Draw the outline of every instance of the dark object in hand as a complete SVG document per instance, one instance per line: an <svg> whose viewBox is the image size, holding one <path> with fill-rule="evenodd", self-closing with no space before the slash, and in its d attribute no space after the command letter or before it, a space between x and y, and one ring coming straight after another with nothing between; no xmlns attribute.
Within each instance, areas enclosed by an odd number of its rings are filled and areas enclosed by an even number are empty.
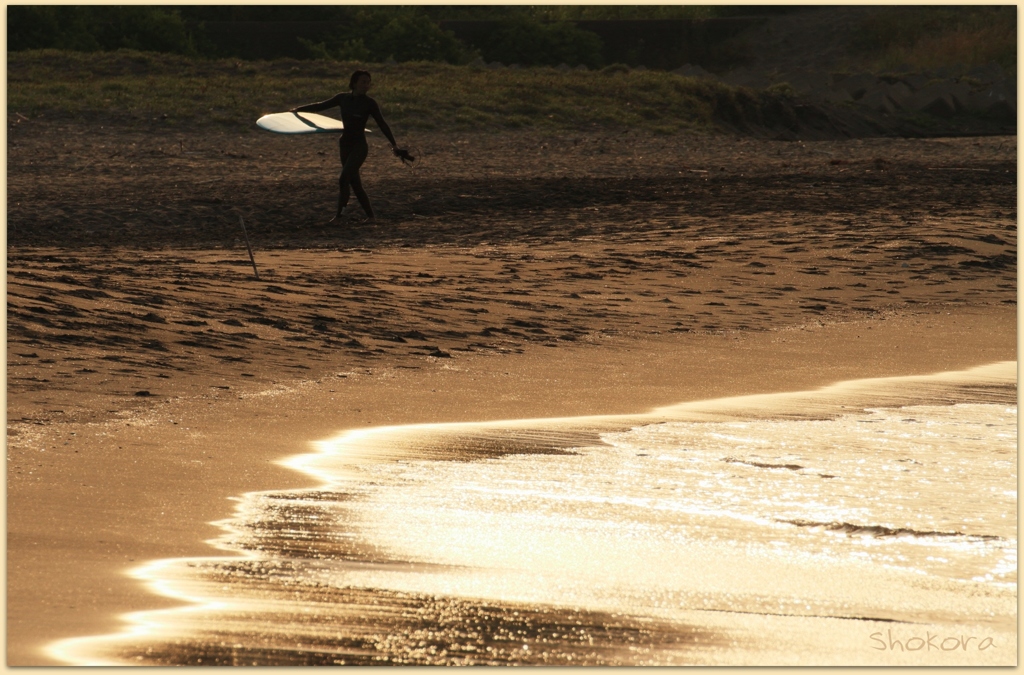
<svg viewBox="0 0 1024 675"><path fill-rule="evenodd" d="M416 161L414 157L405 149L394 148L394 154L401 159L403 163Z"/></svg>

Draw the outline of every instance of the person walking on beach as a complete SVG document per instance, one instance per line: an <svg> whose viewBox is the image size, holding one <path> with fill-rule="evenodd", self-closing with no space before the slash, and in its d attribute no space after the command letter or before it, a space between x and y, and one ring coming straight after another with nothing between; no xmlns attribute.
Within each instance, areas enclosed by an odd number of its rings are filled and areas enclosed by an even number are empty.
<svg viewBox="0 0 1024 675"><path fill-rule="evenodd" d="M339 141L340 156L342 168L339 180L339 193L337 213L330 223L340 222L349 198L351 189L369 220L373 221L375 217L370 201L361 183L359 171L368 154L368 147L365 135L365 126L371 115L390 144L394 154L405 161L414 159L406 150L398 148L390 128L384 119L376 101L366 95L372 85L369 71L357 70L351 76L349 86L351 92L343 92L325 101L304 105L291 109L291 113L306 112L319 112L336 106L340 108L344 129Z"/></svg>

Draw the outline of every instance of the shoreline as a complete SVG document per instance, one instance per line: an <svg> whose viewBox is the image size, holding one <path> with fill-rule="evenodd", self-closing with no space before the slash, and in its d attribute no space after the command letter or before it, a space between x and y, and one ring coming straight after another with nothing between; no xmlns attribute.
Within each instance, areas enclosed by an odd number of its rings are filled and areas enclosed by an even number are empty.
<svg viewBox="0 0 1024 675"><path fill-rule="evenodd" d="M656 407L725 396L799 390L859 378L926 374L1016 359L1016 319L1013 307L947 307L937 311L896 314L888 318L752 333L610 338L600 345L549 350L537 348L500 356L474 354L435 360L425 369L369 368L340 379L329 375L288 388L216 398L194 397L159 402L130 420L42 426L38 439L48 444L74 431L73 449L64 450L65 466L51 469L44 480L9 482L8 665L50 665L38 649L55 639L117 632L123 612L174 606L174 602L153 595L123 573L147 560L208 555L215 530L209 523L226 518L232 497L250 491L310 487L304 477L276 463L283 458L304 452L310 442L335 435L340 430L393 424L643 412ZM257 425L241 428L243 420L259 420Z"/></svg>
<svg viewBox="0 0 1024 675"><path fill-rule="evenodd" d="M599 445L591 436L600 431L616 434L638 425L642 427L668 422L696 423L763 420L790 419L817 419L821 416L856 414L861 405L888 408L904 406L951 405L961 401L972 403L1011 401L1009 383L1013 382L1013 403L1015 399L1016 362L1002 362L966 370L914 377L878 378L847 381L811 390L724 398L678 404L631 415L501 420L486 422L465 422L373 428L365 440L357 430L319 441L313 451L277 462L291 467L318 482L316 487L297 490L272 490L238 496L235 514L220 523L221 535L207 556L185 559L152 560L131 570L131 576L160 595L186 603L179 618L173 609L152 612L138 611L122 617L127 624L121 633L74 639L50 646L48 653L73 665L123 665L116 659L108 661L109 655L124 656L115 646L122 644L128 653L143 654L142 649L148 645L169 662L158 659L146 665L196 665L197 654L201 665L225 665L225 655L210 650L211 643L203 638L204 632L217 627L218 607L223 601L259 604L259 600L247 596L244 583L231 594L232 587L199 578L199 586L188 585L192 575L183 566L209 569L236 560L259 569L261 560L274 566L275 560L273 539L266 542L267 548L239 548L238 532L246 530L246 518L262 521L265 517L256 503L265 497L273 501L292 499L308 491L318 495L314 501L336 499L348 492L348 466L358 467L365 463L433 459L441 462L504 456L508 454L549 454L561 447ZM894 665L884 656L865 654L862 645L852 638L854 624L871 631L891 625L884 622L895 621L899 631L931 629L941 631L960 624L997 631L1002 646L1008 638L1007 624L1016 617L999 615L995 623L969 621L970 605L943 605L957 620L916 621L914 611L883 603L874 610L881 618L854 617L857 623L849 624L850 616L824 614L794 615L782 621L791 621L803 639L831 644L846 656L816 654L810 647L804 661L788 662L783 648L766 649L765 658L782 660L771 665L822 664L816 658L825 658L830 663L840 664L850 657L862 665ZM688 657L697 660L690 665L716 663L736 665L750 658L756 646L729 653L720 635L730 625L729 616L741 624L750 621L771 623L771 612L745 611L741 605L713 610L724 614L708 623L700 621L706 610L695 609L684 612L689 618L688 624L675 624L677 629L705 636L705 647L712 647L710 652L694 652ZM358 544L343 544L345 566L357 575L360 563L375 568L394 564L411 573L417 565L378 552L371 537ZM505 607L505 615L522 606L507 599L466 597L464 592L447 598L458 605L468 603L461 611L471 612L474 605L484 602L488 608ZM316 548L318 528L310 521L307 544L329 559L338 559L337 545L327 533L322 533L324 549ZM236 639L246 643L230 653L230 663L239 663L260 654L257 643L247 642L248 633L242 630ZM435 451L456 440L456 447L463 447L457 440L461 435L472 439L471 455L453 454L451 450ZM373 597L380 596L372 603L387 607L396 600L389 598L387 588L370 588L363 591ZM193 621L197 621L196 635L186 639L177 651L172 645L177 644L179 625L188 625L191 632ZM566 612L562 598L549 612L546 620L556 627ZM950 665L949 656L934 662L911 658L900 661L905 665ZM302 554L304 545L302 538L291 544L300 547L285 558L296 557L296 565L309 556ZM609 621L610 617L601 618L600 608L588 607L583 610L591 621ZM984 663L994 665L1009 663L1002 648L993 662L988 654ZM681 655L661 654L667 663L654 658L651 665L676 665L672 659ZM426 606L431 593L421 596L404 596L404 602L419 602ZM876 570L877 577L867 575L866 583L883 583L888 577L880 570ZM962 656L957 665L978 665L977 655ZM389 631L386 611L378 619L386 632L402 632L396 625ZM353 654L342 651L339 656L348 663L362 664ZM351 489L358 493L360 478L354 474ZM492 447L486 439L493 435L502 442ZM270 661L275 665L298 665L287 661ZM670 621L657 629L671 632ZM526 431L526 435L519 441L516 430ZM305 645L313 636L308 635L299 641ZM396 653L386 652L380 658L394 657ZM843 603L829 610L842 612ZM613 641L601 649L615 649ZM746 665L767 665L759 660ZM674 614L669 612L660 618L667 620ZM601 660L585 665L605 665ZM524 443L519 451L514 449L517 443ZM756 615L745 619L738 618L745 614ZM303 529L301 521L291 525ZM571 655L573 645L564 646ZM330 518L326 510L320 518ZM421 573L429 573L429 565ZM527 658L523 664L534 663ZM343 520L336 525L344 528ZM617 622L632 620L617 618ZM544 630L537 626L538 635Z"/></svg>

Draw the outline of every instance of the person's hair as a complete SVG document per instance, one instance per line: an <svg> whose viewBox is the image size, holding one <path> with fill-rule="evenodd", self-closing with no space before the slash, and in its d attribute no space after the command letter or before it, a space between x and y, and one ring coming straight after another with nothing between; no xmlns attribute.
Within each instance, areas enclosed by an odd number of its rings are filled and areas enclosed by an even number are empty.
<svg viewBox="0 0 1024 675"><path fill-rule="evenodd" d="M370 72L363 70L357 70L351 75L349 85L350 90L354 90L355 85L359 78L363 76L370 77Z"/></svg>

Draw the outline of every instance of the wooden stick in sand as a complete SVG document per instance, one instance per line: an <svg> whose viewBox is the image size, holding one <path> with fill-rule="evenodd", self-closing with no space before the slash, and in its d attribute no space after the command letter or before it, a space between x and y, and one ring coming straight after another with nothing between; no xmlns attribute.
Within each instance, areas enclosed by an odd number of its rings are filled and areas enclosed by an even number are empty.
<svg viewBox="0 0 1024 675"><path fill-rule="evenodd" d="M253 267L255 279L259 280L258 272L257 269L252 249L248 238L247 233L242 215L239 215L240 222L242 227L249 256Z"/></svg>

